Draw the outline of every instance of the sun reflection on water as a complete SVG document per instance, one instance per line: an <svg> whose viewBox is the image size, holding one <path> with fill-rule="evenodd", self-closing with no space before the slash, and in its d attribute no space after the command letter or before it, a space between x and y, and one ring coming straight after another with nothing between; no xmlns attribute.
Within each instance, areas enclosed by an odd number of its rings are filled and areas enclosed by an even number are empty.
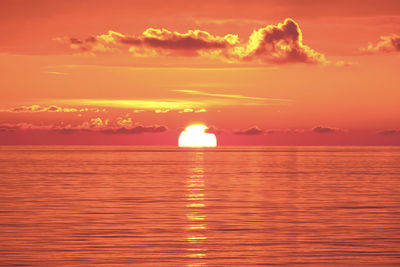
<svg viewBox="0 0 400 267"><path fill-rule="evenodd" d="M188 222L184 229L188 232L186 239L188 245L186 249L187 253L187 258L194 259L202 259L206 257L206 252L205 243L207 238L205 234L207 227L203 221L207 218L204 213L204 209L206 206L204 202L205 196L204 188L205 186L204 171L203 164L204 156L203 152L195 152L193 160L194 166L189 169L189 173L185 183L185 187L187 192L186 197L186 206L188 209L186 216ZM205 266L206 262L191 262L186 266L190 267L201 266Z"/></svg>

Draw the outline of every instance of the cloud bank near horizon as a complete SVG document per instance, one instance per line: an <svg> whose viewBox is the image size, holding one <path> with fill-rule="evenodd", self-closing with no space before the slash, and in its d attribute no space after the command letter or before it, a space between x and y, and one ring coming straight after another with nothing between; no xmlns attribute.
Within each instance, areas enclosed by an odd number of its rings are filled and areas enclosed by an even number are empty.
<svg viewBox="0 0 400 267"><path fill-rule="evenodd" d="M108 125L108 122L103 120L99 118L94 118L89 122L85 122L79 125L73 126L71 124L63 125L37 125L29 123L4 123L0 124L0 132L9 132L14 133L18 131L43 131L67 134L71 134L83 132L87 132L109 134L132 134L155 133L160 133L165 132L169 129L165 126L161 125L154 125L144 126L139 124L133 125L131 121L119 121L115 126Z"/></svg>

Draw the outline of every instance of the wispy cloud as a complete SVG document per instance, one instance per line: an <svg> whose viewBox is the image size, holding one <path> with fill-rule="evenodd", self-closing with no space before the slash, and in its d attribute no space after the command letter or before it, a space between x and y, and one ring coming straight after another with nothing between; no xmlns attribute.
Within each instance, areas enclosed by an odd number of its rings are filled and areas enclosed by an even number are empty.
<svg viewBox="0 0 400 267"><path fill-rule="evenodd" d="M58 75L66 75L66 73L55 71L45 71L43 72L47 74Z"/></svg>
<svg viewBox="0 0 400 267"><path fill-rule="evenodd" d="M195 20L195 24L198 25L206 25L213 24L217 25L232 24L241 24L239 25L248 24L257 24L261 25L265 24L265 21L261 20L249 19L216 19L204 18L200 18Z"/></svg>
<svg viewBox="0 0 400 267"><path fill-rule="evenodd" d="M367 47L363 48L359 49L363 52L368 54L385 53L400 52L400 36L396 34L391 34L393 35L383 36L380 37L380 41L375 44L369 43Z"/></svg>
<svg viewBox="0 0 400 267"><path fill-rule="evenodd" d="M132 99L63 99L53 100L53 101L66 104L88 106L110 107L117 108L137 109L150 110L175 110L189 108L200 108L209 103L198 101L192 100L178 99L151 99L147 100L143 99L142 100Z"/></svg>
<svg viewBox="0 0 400 267"><path fill-rule="evenodd" d="M196 90L174 90L172 91L179 92L194 95L206 96L222 98L238 99L251 100L273 101L291 102L291 100L287 99L266 98L260 97L256 97L248 96L233 94L221 94L205 92L200 91Z"/></svg>
<svg viewBox="0 0 400 267"><path fill-rule="evenodd" d="M282 104L291 102L291 100L283 99L266 98L245 96L232 94L219 94L190 90L174 90L172 91L198 96L198 98L189 99L177 98L153 99L57 99L51 100L52 102L66 105L70 105L104 107L123 108L145 110L152 110L158 113L165 113L174 110L191 110L195 112L206 112L208 107L237 106L241 106L275 104Z"/></svg>

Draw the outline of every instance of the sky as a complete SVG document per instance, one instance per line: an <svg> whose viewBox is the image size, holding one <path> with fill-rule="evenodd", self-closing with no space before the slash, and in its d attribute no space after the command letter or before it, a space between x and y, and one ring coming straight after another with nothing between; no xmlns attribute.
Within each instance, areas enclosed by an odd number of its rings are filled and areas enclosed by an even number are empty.
<svg viewBox="0 0 400 267"><path fill-rule="evenodd" d="M396 0L300 1L289 0L209 1L156 1L97 1L83 0L55 1L1 0L0 5L2 12L0 19L0 145L176 145L181 131L190 124L203 123L209 127L209 132L216 134L219 145L400 145L400 2Z"/></svg>

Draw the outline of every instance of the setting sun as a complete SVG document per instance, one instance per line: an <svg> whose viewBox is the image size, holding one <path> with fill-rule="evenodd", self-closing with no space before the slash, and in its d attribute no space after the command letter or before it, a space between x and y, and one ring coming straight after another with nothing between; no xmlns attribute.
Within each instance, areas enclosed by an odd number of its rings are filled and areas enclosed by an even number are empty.
<svg viewBox="0 0 400 267"><path fill-rule="evenodd" d="M196 124L186 127L184 131L180 134L178 142L179 147L215 147L217 146L217 142L215 134L205 132L208 128L207 126L199 124Z"/></svg>
<svg viewBox="0 0 400 267"><path fill-rule="evenodd" d="M400 266L400 71L400 0L249 0L150 0L0 0L0 244L0 266L245 266L284 265L290 267L304 263L311 266Z"/></svg>

